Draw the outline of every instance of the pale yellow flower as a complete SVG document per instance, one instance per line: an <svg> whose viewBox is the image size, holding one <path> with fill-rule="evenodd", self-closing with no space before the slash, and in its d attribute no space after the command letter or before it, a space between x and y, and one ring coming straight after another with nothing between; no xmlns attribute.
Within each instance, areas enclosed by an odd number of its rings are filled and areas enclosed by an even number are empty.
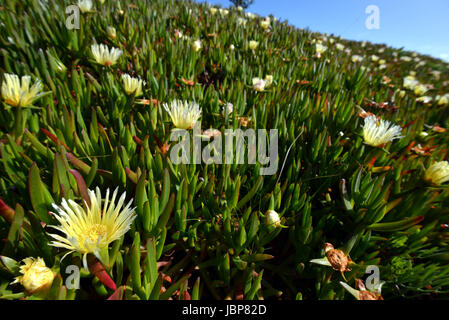
<svg viewBox="0 0 449 320"><path fill-rule="evenodd" d="M366 144L376 147L381 146L395 139L401 138L400 133L401 135L402 130L400 126L392 125L388 120L380 120L379 122L375 116L369 116L364 119L363 134L364 140Z"/></svg>
<svg viewBox="0 0 449 320"><path fill-rule="evenodd" d="M79 8L82 13L87 13L92 11L92 9L93 5L92 0L78 0L78 2L77 4Z"/></svg>
<svg viewBox="0 0 449 320"><path fill-rule="evenodd" d="M23 259L24 265L20 266L20 270L21 276L16 277L14 283L20 283L30 295L39 292L44 292L50 288L53 282L55 275L50 268L46 267L45 263L43 259L39 257L37 259L30 257Z"/></svg>
<svg viewBox="0 0 449 320"><path fill-rule="evenodd" d="M443 95L442 96L438 95L437 94L436 100L438 105L441 106L445 106L449 105L449 93Z"/></svg>
<svg viewBox="0 0 449 320"><path fill-rule="evenodd" d="M31 76L22 76L20 81L18 76L14 74L4 74L4 79L2 84L1 91L2 96L6 103L11 106L15 107L19 106L24 107L31 105L33 101L44 95L41 93L42 87L40 80L38 80L30 88Z"/></svg>
<svg viewBox="0 0 449 320"><path fill-rule="evenodd" d="M132 198L124 208L123 207L126 195L126 191L121 195L117 204L115 203L118 192L118 188L115 189L111 199L109 199L109 189L107 189L105 199L102 199L100 190L97 186L95 193L93 190L88 190L90 205L89 207L85 201L84 208L72 200L68 200L62 199L61 208L53 203L53 207L58 212L53 214L60 224L59 226L50 226L64 234L64 236L57 234L48 234L55 240L50 243L51 246L67 249L69 250L66 255L75 252L83 253L83 265L87 270L87 254L91 253L100 259L103 252L108 249L109 244L121 238L130 228L131 224L135 218L134 208L130 208L132 203Z"/></svg>
<svg viewBox="0 0 449 320"><path fill-rule="evenodd" d="M419 84L415 86L413 90L416 95L422 96L429 90L427 86L423 84Z"/></svg>
<svg viewBox="0 0 449 320"><path fill-rule="evenodd" d="M229 11L226 9L221 9L220 7L219 12L222 16L224 16L228 15Z"/></svg>
<svg viewBox="0 0 449 320"><path fill-rule="evenodd" d="M252 81L253 89L260 92L271 85L273 81L273 76L271 75L266 75L265 79L261 79L257 77L253 78Z"/></svg>
<svg viewBox="0 0 449 320"><path fill-rule="evenodd" d="M243 18L239 17L238 19L237 17L237 22L239 26L241 25L246 26L247 20Z"/></svg>
<svg viewBox="0 0 449 320"><path fill-rule="evenodd" d="M223 108L222 113L224 116L229 115L233 113L234 107L232 103L227 103Z"/></svg>
<svg viewBox="0 0 449 320"><path fill-rule="evenodd" d="M407 56L402 56L399 58L403 61L408 62L412 61L412 58Z"/></svg>
<svg viewBox="0 0 449 320"><path fill-rule="evenodd" d="M116 64L116 63L123 52L119 49L117 48L113 48L109 49L106 45L102 44L98 45L99 44L95 44L91 45L91 51L93 56L97 63L106 66L110 66Z"/></svg>
<svg viewBox="0 0 449 320"><path fill-rule="evenodd" d="M336 45L336 49L340 51L343 51L345 48L346 47L342 44L338 43Z"/></svg>
<svg viewBox="0 0 449 320"><path fill-rule="evenodd" d="M273 81L273 76L271 75L266 75L265 79L266 85L267 87L271 85Z"/></svg>
<svg viewBox="0 0 449 320"><path fill-rule="evenodd" d="M132 77L127 74L122 74L122 80L125 92L129 95L134 94L135 97L141 96L142 92L142 86L145 85L145 81L141 80L142 79Z"/></svg>
<svg viewBox="0 0 449 320"><path fill-rule="evenodd" d="M321 57L321 54L325 52L328 48L320 43L316 43L315 47L316 49L316 57Z"/></svg>
<svg viewBox="0 0 449 320"><path fill-rule="evenodd" d="M433 100L433 98L429 96L423 96L419 97L415 100L418 102L422 102L426 104L432 102Z"/></svg>
<svg viewBox="0 0 449 320"><path fill-rule="evenodd" d="M254 50L258 47L259 43L259 42L252 40L249 42L249 48L252 50Z"/></svg>
<svg viewBox="0 0 449 320"><path fill-rule="evenodd" d="M200 40L195 40L197 41L194 41L192 45L195 52L199 51L200 49L201 51L202 45L202 44Z"/></svg>
<svg viewBox="0 0 449 320"><path fill-rule="evenodd" d="M271 23L270 18L266 17L268 18L265 19L260 22L260 26L264 29L268 29L268 27L269 27Z"/></svg>
<svg viewBox="0 0 449 320"><path fill-rule="evenodd" d="M110 39L115 39L116 37L116 29L113 27L109 26L105 29L107 30L107 34Z"/></svg>
<svg viewBox="0 0 449 320"><path fill-rule="evenodd" d="M435 185L440 185L448 181L449 181L449 163L446 161L439 161L441 162L436 162L432 164L429 168L427 168L424 175L424 179L429 182Z"/></svg>
<svg viewBox="0 0 449 320"><path fill-rule="evenodd" d="M416 78L412 75L407 75L403 80L403 87L410 90L414 90L414 89L418 84L419 86L419 81L415 79Z"/></svg>
<svg viewBox="0 0 449 320"><path fill-rule="evenodd" d="M351 57L351 61L355 63L355 62L359 62L363 61L363 57L359 55L354 55Z"/></svg>
<svg viewBox="0 0 449 320"><path fill-rule="evenodd" d="M252 79L253 89L260 92L264 90L266 85L266 84L265 80L256 77Z"/></svg>
<svg viewBox="0 0 449 320"><path fill-rule="evenodd" d="M164 103L163 106L170 116L173 123L176 128L183 129L187 130L193 128L196 123L201 115L202 111L197 103L193 102L184 101L178 100L173 100L170 104Z"/></svg>

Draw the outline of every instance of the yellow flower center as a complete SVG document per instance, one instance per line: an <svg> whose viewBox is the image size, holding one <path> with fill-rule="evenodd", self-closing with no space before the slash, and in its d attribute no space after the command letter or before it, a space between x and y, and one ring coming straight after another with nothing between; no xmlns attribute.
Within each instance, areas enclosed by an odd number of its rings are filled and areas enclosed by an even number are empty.
<svg viewBox="0 0 449 320"><path fill-rule="evenodd" d="M106 226L104 225L98 224L94 224L86 231L85 236L89 238L95 244L100 236L104 236L107 230Z"/></svg>

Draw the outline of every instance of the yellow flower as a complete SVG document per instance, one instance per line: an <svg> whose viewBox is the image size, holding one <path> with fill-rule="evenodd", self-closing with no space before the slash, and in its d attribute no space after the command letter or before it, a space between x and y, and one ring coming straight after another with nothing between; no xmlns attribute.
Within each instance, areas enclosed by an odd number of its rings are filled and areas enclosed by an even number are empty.
<svg viewBox="0 0 449 320"><path fill-rule="evenodd" d="M78 0L78 6L81 12L84 13L91 12L93 4L91 0Z"/></svg>
<svg viewBox="0 0 449 320"><path fill-rule="evenodd" d="M145 85L145 81L141 80L142 79L132 77L127 74L122 74L122 79L125 92L129 95L134 94L135 97L140 96L142 93L142 85Z"/></svg>
<svg viewBox="0 0 449 320"><path fill-rule="evenodd" d="M269 20L271 19L267 17L266 19L260 22L260 26L264 29L268 29L268 26L269 28L271 21Z"/></svg>
<svg viewBox="0 0 449 320"><path fill-rule="evenodd" d="M116 37L116 29L113 27L109 26L105 29L107 30L107 34L110 39L115 39Z"/></svg>
<svg viewBox="0 0 449 320"><path fill-rule="evenodd" d="M431 165L425 172L424 177L425 180L435 185L440 185L448 181L449 181L449 163L446 161L439 161L441 162L436 162Z"/></svg>
<svg viewBox="0 0 449 320"><path fill-rule="evenodd" d="M193 42L193 45L192 45L195 52L199 51L202 47L202 44L200 40L197 40Z"/></svg>
<svg viewBox="0 0 449 320"><path fill-rule="evenodd" d="M243 18L239 17L238 19L237 17L237 22L239 26L241 25L246 26L247 20Z"/></svg>
<svg viewBox="0 0 449 320"><path fill-rule="evenodd" d="M254 50L258 47L259 43L259 42L252 40L249 42L249 48L252 50Z"/></svg>
<svg viewBox="0 0 449 320"><path fill-rule="evenodd" d="M25 264L20 267L21 276L16 277L14 283L19 283L24 286L25 290L30 294L48 290L51 286L55 276L53 272L50 268L46 267L45 263L43 259L39 257L37 259L30 257L23 260Z"/></svg>
<svg viewBox="0 0 449 320"><path fill-rule="evenodd" d="M402 130L400 126L395 125L391 125L389 121L383 120L378 121L375 116L369 116L364 119L363 134L364 140L366 144L376 147L380 146L395 139L401 138L400 134Z"/></svg>
<svg viewBox="0 0 449 320"><path fill-rule="evenodd" d="M413 88L415 94L421 96L425 94L428 90L428 87L426 85L422 84L419 84L415 86L414 89Z"/></svg>
<svg viewBox="0 0 449 320"><path fill-rule="evenodd" d="M213 15L215 15L218 10L217 8L213 7L211 8L210 9L210 13Z"/></svg>
<svg viewBox="0 0 449 320"><path fill-rule="evenodd" d="M122 54L122 50L115 48L111 48L111 51L106 45L102 44L98 45L99 44L93 44L91 47L92 54L95 59L97 63L105 66L109 66L114 65Z"/></svg>
<svg viewBox="0 0 449 320"><path fill-rule="evenodd" d="M413 90L418 84L419 86L419 81L415 79L416 78L412 75L407 75L403 80L403 84L404 88L411 90Z"/></svg>
<svg viewBox="0 0 449 320"><path fill-rule="evenodd" d="M401 60L406 62L410 62L412 59L412 58L407 56L404 56L400 57Z"/></svg>
<svg viewBox="0 0 449 320"><path fill-rule="evenodd" d="M260 92L271 85L273 81L273 76L271 75L266 75L265 79L261 79L256 77L252 79L252 81L253 89Z"/></svg>
<svg viewBox="0 0 449 320"><path fill-rule="evenodd" d="M375 62L379 60L379 57L375 55L372 55L371 58L372 61Z"/></svg>
<svg viewBox="0 0 449 320"><path fill-rule="evenodd" d="M170 103L170 105L164 102L163 106L170 116L175 127L181 129L185 129L185 130L193 128L196 123L201 115L201 110L198 104L194 102L183 101L179 100L175 100Z"/></svg>
<svg viewBox="0 0 449 320"><path fill-rule="evenodd" d="M340 51L343 51L345 48L346 47L342 44L338 43L336 45L336 49Z"/></svg>
<svg viewBox="0 0 449 320"><path fill-rule="evenodd" d="M266 85L266 84L265 80L261 79L256 77L252 79L253 89L260 92L264 90Z"/></svg>
<svg viewBox="0 0 449 320"><path fill-rule="evenodd" d="M321 57L321 53L324 53L327 49L328 48L320 43L316 43L316 55L317 57Z"/></svg>
<svg viewBox="0 0 449 320"><path fill-rule="evenodd" d="M446 94L442 96L439 95L436 97L437 103L439 106L445 106L449 105L449 94Z"/></svg>
<svg viewBox="0 0 449 320"><path fill-rule="evenodd" d="M50 243L51 246L58 247L70 250L66 255L73 252L78 252L83 254L83 264L87 270L87 253L93 253L99 260L103 250L107 250L110 243L121 238L130 228L131 224L135 218L134 209L130 209L132 198L123 209L126 193L122 194L116 205L115 202L118 191L117 187L109 201L109 189L107 189L103 205L100 189L97 186L96 191L88 190L90 206L85 203L86 209L72 200L68 200L62 199L61 207L54 204L53 205L57 212L53 216L60 222L60 226L51 226L65 235L65 237L57 234L48 234L55 240Z"/></svg>
<svg viewBox="0 0 449 320"><path fill-rule="evenodd" d="M20 81L18 76L14 74L4 74L4 79L2 84L1 91L2 96L6 103L10 105L15 107L19 106L24 107L31 105L33 101L44 94L39 92L42 90L42 84L38 79L35 84L30 87L31 77L29 76L22 76Z"/></svg>

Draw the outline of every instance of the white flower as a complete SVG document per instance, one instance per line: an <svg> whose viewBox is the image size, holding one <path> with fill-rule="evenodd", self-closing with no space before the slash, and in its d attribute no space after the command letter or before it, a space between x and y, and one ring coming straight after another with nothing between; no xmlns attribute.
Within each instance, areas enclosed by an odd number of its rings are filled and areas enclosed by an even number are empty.
<svg viewBox="0 0 449 320"><path fill-rule="evenodd" d="M316 43L315 48L316 46L316 53L317 57L320 57L322 52L323 54L327 49L328 48L320 43Z"/></svg>
<svg viewBox="0 0 449 320"><path fill-rule="evenodd" d="M232 44L229 46L230 50L234 50L235 48L236 47Z"/></svg>
<svg viewBox="0 0 449 320"><path fill-rule="evenodd" d="M115 202L118 192L118 188L116 188L109 202L109 189L107 189L103 205L100 189L97 186L96 191L88 190L90 206L83 207L72 200L68 200L62 199L61 207L54 205L52 206L58 211L52 215L59 221L60 226L50 226L64 234L64 237L58 234L48 234L55 240L50 243L51 246L63 248L69 250L66 255L75 251L83 254L83 264L87 270L87 254L92 253L100 259L103 252L108 249L108 245L112 242L121 238L130 228L131 224L135 218L134 209L130 208L132 199L127 203L126 207L122 208L126 197L126 191L122 194L116 206Z"/></svg>
<svg viewBox="0 0 449 320"><path fill-rule="evenodd" d="M229 115L233 113L234 107L232 103L227 103L224 107L223 105L223 109L222 113L224 116Z"/></svg>
<svg viewBox="0 0 449 320"><path fill-rule="evenodd" d="M81 12L84 13L91 12L92 10L93 5L92 0L78 0L78 2L77 4Z"/></svg>
<svg viewBox="0 0 449 320"><path fill-rule="evenodd" d="M429 90L427 86L423 84L419 84L415 86L413 90L416 95L421 96L423 95Z"/></svg>
<svg viewBox="0 0 449 320"><path fill-rule="evenodd" d="M359 55L353 55L351 58L352 62L359 62L363 61L363 57Z"/></svg>
<svg viewBox="0 0 449 320"><path fill-rule="evenodd" d="M219 11L222 16L228 15L229 11L226 9L221 9L220 7Z"/></svg>
<svg viewBox="0 0 449 320"><path fill-rule="evenodd" d="M179 39L179 38L183 38L183 33L181 31L177 30L176 29L174 33L175 37Z"/></svg>
<svg viewBox="0 0 449 320"><path fill-rule="evenodd" d="M256 77L252 79L253 89L260 92L264 90L266 85L265 80L261 79Z"/></svg>
<svg viewBox="0 0 449 320"><path fill-rule="evenodd" d="M20 81L18 76L14 74L8 74L4 74L4 78L1 89L1 94L6 103L14 107L20 106L25 107L31 105L35 99L41 97L44 93L40 93L42 89L42 85L39 79L30 87L31 80L31 76L22 76Z"/></svg>
<svg viewBox="0 0 449 320"><path fill-rule="evenodd" d="M280 218L277 212L273 210L268 210L266 214L265 215L265 225L267 226L271 226L278 227L280 224L281 223Z"/></svg>
<svg viewBox="0 0 449 320"><path fill-rule="evenodd" d="M213 7L211 8L210 9L210 13L213 15L215 15L218 10L217 8Z"/></svg>
<svg viewBox="0 0 449 320"><path fill-rule="evenodd" d="M260 24L260 26L264 29L268 29L269 25L270 27L271 22L269 17L265 18L267 19L261 21Z"/></svg>
<svg viewBox="0 0 449 320"><path fill-rule="evenodd" d="M46 267L45 263L43 259L39 257L37 259L30 257L23 259L24 265L20 266L20 270L21 276L16 277L14 283L18 283L22 284L25 289L29 294L33 294L41 291L45 291L49 289L53 282L55 275L50 268Z"/></svg>
<svg viewBox="0 0 449 320"><path fill-rule="evenodd" d="M142 93L142 86L145 85L145 81L141 80L142 79L132 77L127 74L122 74L122 80L125 92L129 95L134 94L135 97L140 96Z"/></svg>
<svg viewBox="0 0 449 320"><path fill-rule="evenodd" d="M258 47L259 43L259 42L252 40L249 42L249 48L252 50L254 50Z"/></svg>
<svg viewBox="0 0 449 320"><path fill-rule="evenodd" d="M164 102L163 106L170 116L173 123L176 128L183 129L187 130L193 128L196 123L201 115L202 111L197 103L193 102L183 101L179 100L175 100L170 103L170 105Z"/></svg>
<svg viewBox="0 0 449 320"><path fill-rule="evenodd" d="M195 52L199 51L202 47L202 44L200 40L195 40L197 41L194 41L192 45Z"/></svg>
<svg viewBox="0 0 449 320"><path fill-rule="evenodd" d="M379 60L379 57L375 55L372 55L371 58L372 61L375 62Z"/></svg>
<svg viewBox="0 0 449 320"><path fill-rule="evenodd" d="M364 140L366 144L376 147L383 145L395 139L401 138L400 134L402 130L400 126L392 125L389 121L383 120L378 121L375 116L369 116L364 119L363 134Z"/></svg>
<svg viewBox="0 0 449 320"><path fill-rule="evenodd" d="M407 62L413 61L412 60L412 58L407 56L404 56L400 57L401 60Z"/></svg>
<svg viewBox="0 0 449 320"><path fill-rule="evenodd" d="M336 45L336 49L340 51L343 51L345 48L346 47L342 44L338 43Z"/></svg>
<svg viewBox="0 0 449 320"><path fill-rule="evenodd" d="M449 181L449 163L446 161L439 161L441 162L436 162L431 165L425 172L424 177L425 180L435 185L440 185L448 181Z"/></svg>
<svg viewBox="0 0 449 320"><path fill-rule="evenodd" d="M116 29L113 27L109 26L105 29L107 30L107 34L110 39L115 39L116 37Z"/></svg>
<svg viewBox="0 0 449 320"><path fill-rule="evenodd" d="M416 78L412 75L408 75L410 76L406 76L403 80L403 87L407 89L412 90L419 84L419 81L415 79Z"/></svg>
<svg viewBox="0 0 449 320"><path fill-rule="evenodd" d="M252 79L253 89L260 92L271 85L273 81L273 76L271 75L266 75L265 79L261 79L256 77Z"/></svg>
<svg viewBox="0 0 449 320"><path fill-rule="evenodd" d="M247 12L246 15L247 17L253 19L257 17L257 15L249 12Z"/></svg>
<svg viewBox="0 0 449 320"><path fill-rule="evenodd" d="M91 51L93 56L97 63L105 66L109 66L114 65L122 54L122 50L115 48L111 48L111 51L106 45L102 44L98 45L99 44L94 44L92 45L91 46Z"/></svg>
<svg viewBox="0 0 449 320"><path fill-rule="evenodd" d="M242 6L238 6L237 9L237 10L241 12L242 10L243 12L243 7Z"/></svg>

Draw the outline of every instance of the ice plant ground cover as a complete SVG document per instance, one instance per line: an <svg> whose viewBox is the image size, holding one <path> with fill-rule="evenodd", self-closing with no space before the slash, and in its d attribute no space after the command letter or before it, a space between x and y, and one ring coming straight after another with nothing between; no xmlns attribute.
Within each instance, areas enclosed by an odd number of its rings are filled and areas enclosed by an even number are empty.
<svg viewBox="0 0 449 320"><path fill-rule="evenodd" d="M0 299L337 299L449 298L449 166L447 162L449 67L444 61L378 44L355 42L296 28L273 17L261 17L230 7L227 12L204 4L182 1L91 1L82 1L78 17L75 1L4 0L0 7L0 79L1 83L0 140ZM178 127L190 130L197 123L204 130L215 128L214 135L229 129L278 129L278 169L274 175L259 175L260 164L174 164L170 158L170 133Z"/></svg>

